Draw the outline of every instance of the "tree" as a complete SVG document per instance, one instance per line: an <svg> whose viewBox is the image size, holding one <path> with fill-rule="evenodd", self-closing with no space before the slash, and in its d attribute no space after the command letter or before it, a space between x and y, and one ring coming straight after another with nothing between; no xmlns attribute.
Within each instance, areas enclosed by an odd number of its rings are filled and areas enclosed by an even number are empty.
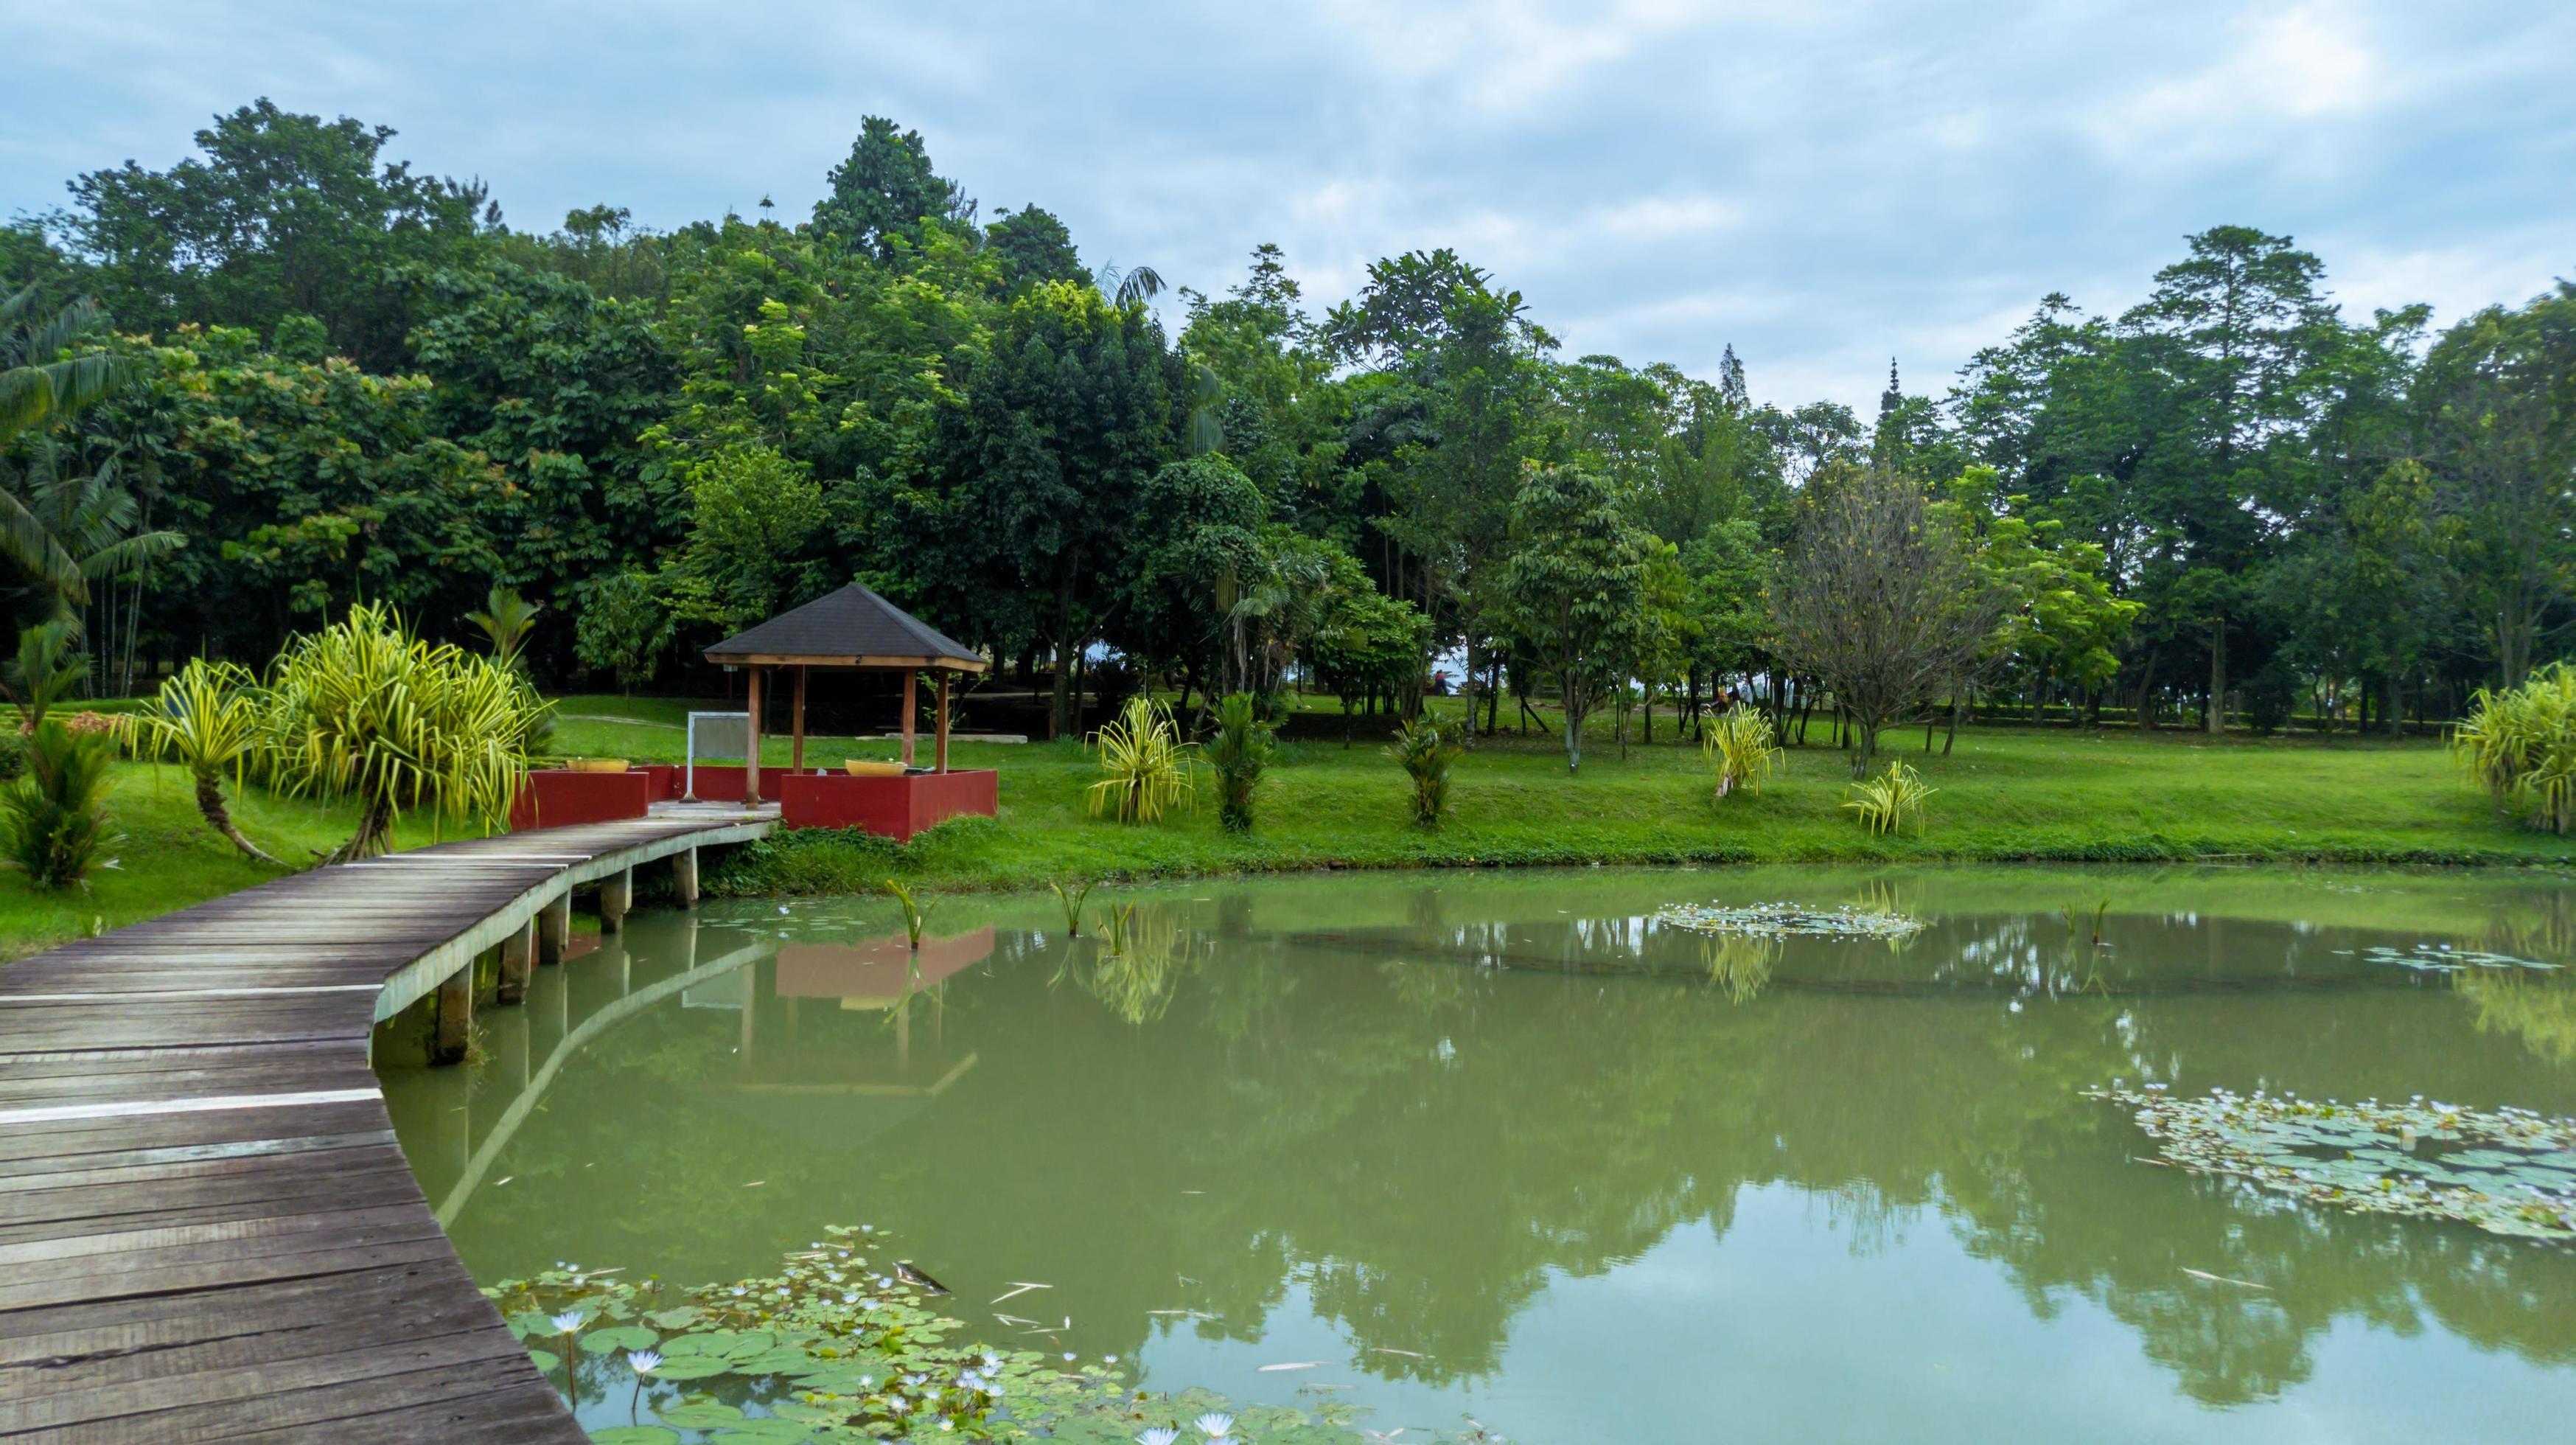
<svg viewBox="0 0 2576 1445"><path fill-rule="evenodd" d="M693 527L689 539L670 566L672 609L676 616L733 631L828 589L832 579L821 561L806 557L807 544L826 524L821 495L807 468L764 446L726 447L691 469Z"/></svg>
<svg viewBox="0 0 2576 1445"><path fill-rule="evenodd" d="M1495 290L1488 274L1445 249L1375 262L1359 301L1334 309L1325 331L1337 354L1349 359L1379 358L1396 366L1420 418L1395 449L1384 472L1392 510L1377 525L1407 552L1412 576L1390 576L1389 592L1414 598L1442 636L1464 636L1468 673L1483 676L1489 639L1506 607L1496 592L1494 569L1508 547L1513 503L1536 441L1533 415L1544 401L1542 355L1555 341L1528 319L1521 293Z"/></svg>
<svg viewBox="0 0 2576 1445"><path fill-rule="evenodd" d="M395 368L409 323L402 288L387 284L392 267L408 263L436 264L461 258L499 218L480 185L412 174L408 163L381 160L391 128L289 113L263 97L195 133L200 154L159 172L136 164L84 174L70 184L74 207L52 218L77 258L90 263L98 296L124 331L158 333L186 323L248 326L265 334L291 314L318 318L334 349L374 371Z"/></svg>
<svg viewBox="0 0 2576 1445"><path fill-rule="evenodd" d="M1430 623L1409 602L1388 597L1372 586L1357 561L1345 553L1336 553L1317 626L1303 649L1303 660L1315 677L1341 701L1345 725L1345 747L1350 744L1350 721L1357 704L1370 695L1389 695L1419 674Z"/></svg>
<svg viewBox="0 0 2576 1445"><path fill-rule="evenodd" d="M245 837L232 819L221 790L225 773L232 772L237 790L263 743L263 700L255 678L239 665L196 658L162 684L157 696L144 709L118 717L120 733L135 752L175 757L192 777L197 805L208 826L247 856L270 864L278 861Z"/></svg>
<svg viewBox="0 0 2576 1445"><path fill-rule="evenodd" d="M830 193L814 208L814 229L838 239L844 246L866 251L880 261L891 262L901 248L900 238L924 220L963 221L974 209L955 183L935 174L920 132L899 129L896 121L868 115L847 159L828 174Z"/></svg>
<svg viewBox="0 0 2576 1445"><path fill-rule="evenodd" d="M2454 534L2450 550L2467 577L2504 686L2516 686L2536 663L2544 619L2576 580L2576 370L2576 283L2565 283L2520 309L2489 307L2447 331L2426 358L2416 395L2437 479L2437 507Z"/></svg>
<svg viewBox="0 0 2576 1445"><path fill-rule="evenodd" d="M1122 649L1141 666L1180 673L1185 693L1194 685L1204 686L1212 695L1237 689L1231 665L1222 681L1215 677L1228 611L1246 578L1260 569L1263 498L1259 489L1221 455L1208 454L1166 464L1140 488L1126 566L1128 578L1120 621L1114 635Z"/></svg>
<svg viewBox="0 0 2576 1445"><path fill-rule="evenodd" d="M2000 613L2000 602L1979 572L1968 540L1933 516L1923 486L1909 478L1876 469L1842 466L1823 471L1809 484L1798 531L1770 599L1777 648L1790 667L1819 679L1851 722L1853 778L1867 776L1881 731L1966 672L1985 645Z"/></svg>
<svg viewBox="0 0 2576 1445"><path fill-rule="evenodd" d="M638 570L628 570L594 582L578 615L576 625L576 655L586 667L613 672L622 689L631 695L636 684L652 681L671 639L671 620L657 597L652 577Z"/></svg>
<svg viewBox="0 0 2576 1445"><path fill-rule="evenodd" d="M30 283L12 292L0 292L0 447L25 432L80 411L122 384L127 374L121 358L104 348L82 344L98 330L104 318L95 304L84 299L54 309L43 305L38 283Z"/></svg>
<svg viewBox="0 0 2576 1445"><path fill-rule="evenodd" d="M543 604L528 602L513 588L496 585L489 591L483 608L465 614L465 620L483 633L490 645L492 659L504 668L516 669L529 635L533 632L538 614L545 610Z"/></svg>
<svg viewBox="0 0 2576 1445"><path fill-rule="evenodd" d="M1117 306L1088 285L1050 281L1015 296L986 345L966 358L954 403L941 408L927 458L937 546L951 561L943 586L973 592L983 635L1007 645L1028 637L1043 641L1055 659L1051 725L1058 736L1077 732L1074 661L1101 631L1118 596L1140 488L1177 451L1186 393L1184 366L1142 305Z"/></svg>
<svg viewBox="0 0 2576 1445"><path fill-rule="evenodd" d="M2318 294L2323 264L2282 237L2239 226L2220 226L2188 238L2189 256L2157 273L2151 297L2124 317L2122 327L2136 342L2132 361L2173 393L2180 424L2139 474L2154 518L2171 539L2166 551L2189 616L2205 629L2209 661L2207 732L2223 731L2230 631L2243 604L2239 580L2258 562L2269 531L2266 519L2292 512L2297 504L2300 429L2312 414L2319 374L2313 363L2336 329L2332 310Z"/></svg>
<svg viewBox="0 0 2576 1445"><path fill-rule="evenodd" d="M1068 228L1057 216L1032 204L1015 213L1001 210L986 231L986 247L1000 258L1005 276L1014 287L1057 281L1083 281L1090 275L1082 266Z"/></svg>
<svg viewBox="0 0 2576 1445"><path fill-rule="evenodd" d="M450 644L430 644L410 634L389 609L360 604L343 621L294 640L276 661L263 731L274 777L289 794L353 798L361 809L358 828L325 862L344 862L385 852L394 826L406 811L426 812L433 821L501 826L525 782L529 746L551 709L510 669Z"/></svg>
<svg viewBox="0 0 2576 1445"><path fill-rule="evenodd" d="M1625 689L1649 644L1648 572L1654 541L1623 514L1608 480L1574 467L1532 467L1513 507L1513 550L1505 567L1503 589L1509 601L1515 657L1553 680L1562 710L1569 772L1579 771L1584 718L1615 688Z"/></svg>

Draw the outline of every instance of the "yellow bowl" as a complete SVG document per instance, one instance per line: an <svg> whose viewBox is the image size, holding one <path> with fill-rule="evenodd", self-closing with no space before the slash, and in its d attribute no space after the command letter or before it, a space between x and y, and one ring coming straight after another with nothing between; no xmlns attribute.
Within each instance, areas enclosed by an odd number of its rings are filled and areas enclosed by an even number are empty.
<svg viewBox="0 0 2576 1445"><path fill-rule="evenodd" d="M847 775L857 777L892 777L903 776L907 769L899 762L868 761L852 759L844 762L843 767Z"/></svg>
<svg viewBox="0 0 2576 1445"><path fill-rule="evenodd" d="M624 759L570 759L566 764L570 771L581 773L623 773L629 770L629 762Z"/></svg>

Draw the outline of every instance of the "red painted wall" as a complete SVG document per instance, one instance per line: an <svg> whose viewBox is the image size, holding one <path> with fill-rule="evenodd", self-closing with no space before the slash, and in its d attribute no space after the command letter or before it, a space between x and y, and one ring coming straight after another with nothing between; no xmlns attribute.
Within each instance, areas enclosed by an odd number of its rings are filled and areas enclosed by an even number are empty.
<svg viewBox="0 0 2576 1445"><path fill-rule="evenodd" d="M962 815L997 816L999 775L994 770L961 770L943 774L920 774L897 777L856 777L830 773L786 776L779 783L783 823L789 827L855 827L903 841L949 818Z"/></svg>
<svg viewBox="0 0 2576 1445"><path fill-rule="evenodd" d="M645 817L654 795L652 779L644 772L588 773L549 769L532 770L511 811L510 824L512 831Z"/></svg>
<svg viewBox="0 0 2576 1445"><path fill-rule="evenodd" d="M741 802L744 797L745 766L732 764L718 765L700 764L695 770L694 792L697 800L713 802ZM777 766L763 766L760 776L763 802L774 802L779 799L781 782L792 774L790 769ZM687 775L684 770L672 786L676 789L684 786Z"/></svg>

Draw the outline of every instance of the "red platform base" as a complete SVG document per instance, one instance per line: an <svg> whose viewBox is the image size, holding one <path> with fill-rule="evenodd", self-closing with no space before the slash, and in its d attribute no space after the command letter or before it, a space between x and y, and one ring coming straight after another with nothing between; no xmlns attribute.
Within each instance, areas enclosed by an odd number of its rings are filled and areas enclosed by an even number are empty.
<svg viewBox="0 0 2576 1445"><path fill-rule="evenodd" d="M654 797L654 781L646 772L592 773L549 769L532 770L510 813L510 826L513 831L646 817Z"/></svg>
<svg viewBox="0 0 2576 1445"><path fill-rule="evenodd" d="M700 802L740 802L744 800L745 766L733 764L713 765L701 764L694 769L694 797ZM764 802L778 802L782 782L793 774L790 768L764 765L760 771L761 795ZM688 787L688 774L681 770L670 785L676 790ZM673 797L682 795L675 790Z"/></svg>
<svg viewBox="0 0 2576 1445"><path fill-rule="evenodd" d="M886 777L854 777L838 773L813 773L783 776L778 783L782 822L789 827L854 827L903 841L949 818L965 815L997 816L999 775L992 769ZM769 786L770 770L763 769L764 787Z"/></svg>

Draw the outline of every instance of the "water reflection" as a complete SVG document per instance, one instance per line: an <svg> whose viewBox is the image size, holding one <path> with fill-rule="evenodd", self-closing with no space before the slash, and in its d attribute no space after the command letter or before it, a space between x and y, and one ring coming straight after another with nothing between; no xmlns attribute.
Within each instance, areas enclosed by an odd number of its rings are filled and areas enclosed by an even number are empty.
<svg viewBox="0 0 2576 1445"><path fill-rule="evenodd" d="M1802 1435L1882 1428L2020 1434L2079 1420L2088 1434L2270 1433L2273 1415L2170 1412L2289 1399L2331 1435L2496 1433L2576 1404L2576 1257L2437 1224L2323 1214L2129 1160L2146 1149L2127 1120L2074 1094L2110 1077L2353 1096L2415 1093L2576 1113L2567 975L2427 975L2368 962L2368 945L2433 936L2563 960L2567 911L2551 890L2456 899L2454 881L2239 895L2192 875L2114 905L2094 949L2090 897L2073 927L2049 883L1939 874L1883 881L1876 905L1938 914L1910 942L1710 939L1647 926L1653 901L1707 896L1718 874L1203 886L1144 897L1120 939L1065 936L1053 903L978 903L983 922L910 951L877 908L802 909L783 931L754 911L639 917L599 958L540 973L529 1009L497 1012L478 1068L390 1077L404 1142L476 1274L496 1278L569 1257L703 1280L754 1273L831 1221L891 1225L972 1307L1018 1280L1047 1281L1044 1332L976 1317L996 1337L1143 1358L1156 1373L1270 1399L1288 1390L1261 1362L1331 1360L1327 1379L1398 1411L1490 1410L1516 1439L1586 1439L1585 1413L1611 1407L1634 1438L1690 1438L1718 1378L1747 1417ZM1699 1364L1627 1377L1665 1346ZM2032 1368L2074 1354L2062 1378Z"/></svg>

